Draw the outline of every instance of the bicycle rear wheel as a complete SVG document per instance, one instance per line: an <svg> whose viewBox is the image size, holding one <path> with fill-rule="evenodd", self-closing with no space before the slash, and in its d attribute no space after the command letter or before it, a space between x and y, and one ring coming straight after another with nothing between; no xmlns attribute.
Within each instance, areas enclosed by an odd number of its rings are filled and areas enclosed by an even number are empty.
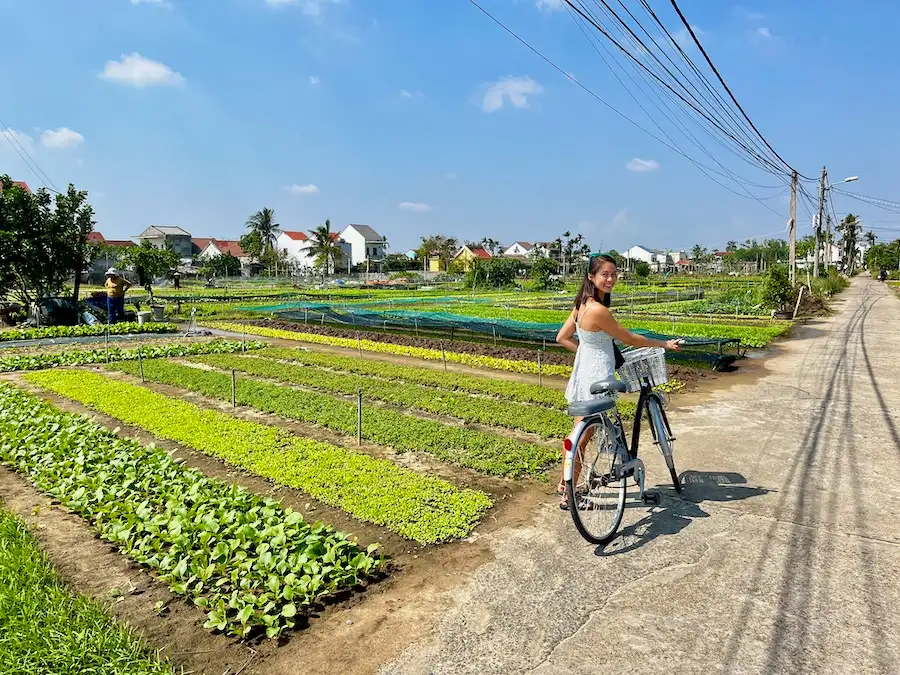
<svg viewBox="0 0 900 675"><path fill-rule="evenodd" d="M612 435L614 428L608 420L599 419L584 428L573 456L574 465L572 477L566 483L568 505L575 527L585 540L593 544L605 544L614 537L623 517L626 497L626 478L614 479L622 462L622 457L617 451Z"/></svg>
<svg viewBox="0 0 900 675"><path fill-rule="evenodd" d="M653 434L669 470L675 490L680 493L682 489L681 483L674 462L674 442L665 419L660 400L655 395L651 395L647 402L650 420L653 430Z"/></svg>

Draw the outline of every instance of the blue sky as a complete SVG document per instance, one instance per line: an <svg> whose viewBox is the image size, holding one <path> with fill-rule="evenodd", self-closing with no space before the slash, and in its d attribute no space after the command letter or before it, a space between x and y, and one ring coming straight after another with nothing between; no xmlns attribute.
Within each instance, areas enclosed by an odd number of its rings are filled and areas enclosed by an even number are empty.
<svg viewBox="0 0 900 675"><path fill-rule="evenodd" d="M751 188L776 214L713 183L684 159L617 116L509 36L465 0L29 0L0 0L0 129L8 129L58 188L70 182L89 191L100 229L109 239L133 236L151 224L181 225L196 236L239 237L249 214L269 205L284 229L307 229L330 219L336 228L352 222L369 224L387 236L394 251L406 250L424 234L443 233L469 240L489 236L502 241L553 239L565 230L584 233L593 248L625 248L634 242L660 247L723 246L726 241L783 231L788 205L782 181L746 165L714 144L713 157L749 180L777 189ZM900 3L872 0L853 5L837 1L757 2L740 6L718 0L682 0L682 8L746 110L781 156L810 177L827 163L832 180L859 174L854 189L866 195L900 198L900 141L897 122ZM607 102L656 132L571 18L551 0L483 0L482 5ZM0 137L0 171L35 186L42 184L5 136ZM834 195L837 212L854 211L879 223L891 218ZM674 33L678 28L667 1L650 0Z"/></svg>

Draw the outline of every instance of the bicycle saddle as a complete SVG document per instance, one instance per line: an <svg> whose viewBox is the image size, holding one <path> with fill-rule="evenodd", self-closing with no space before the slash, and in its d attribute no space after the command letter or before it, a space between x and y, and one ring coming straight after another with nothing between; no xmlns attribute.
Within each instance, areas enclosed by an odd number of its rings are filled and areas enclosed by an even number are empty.
<svg viewBox="0 0 900 675"><path fill-rule="evenodd" d="M599 381L594 383L590 386L590 394L604 394L612 392L626 393L627 388L624 382L611 378L611 379Z"/></svg>

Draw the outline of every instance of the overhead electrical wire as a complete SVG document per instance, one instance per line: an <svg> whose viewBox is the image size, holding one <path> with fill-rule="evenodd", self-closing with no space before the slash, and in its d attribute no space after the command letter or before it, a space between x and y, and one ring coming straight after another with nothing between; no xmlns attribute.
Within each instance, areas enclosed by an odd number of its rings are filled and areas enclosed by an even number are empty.
<svg viewBox="0 0 900 675"><path fill-rule="evenodd" d="M752 199L760 202L764 207L769 208L761 199L770 199L777 195L770 197L757 197L746 189L745 184L768 189L779 189L778 186L765 186L754 183L736 175L715 158L678 118L676 113L663 99L662 103L669 113L668 117L692 142L700 151L705 153L722 171L698 165L698 169L711 180L727 190L740 197ZM590 35L576 19L576 23L595 51L616 79L647 117L667 140L680 151L684 153L682 147L669 135L658 121L650 113L619 75L613 67L613 62L623 71L623 75L627 77L622 65L616 63L605 44ZM640 83L632 79L632 83L643 93L659 112L665 116L665 113L655 99L649 95ZM724 178L734 181L739 188L743 190L743 194L732 189L709 174L714 173ZM608 60L599 49L603 48L610 60ZM777 215L783 215L771 210Z"/></svg>
<svg viewBox="0 0 900 675"><path fill-rule="evenodd" d="M4 121L0 118L0 133L6 139L8 143L25 164L34 174L38 181L50 186L53 192L59 194L58 190L52 181L31 156L18 140Z"/></svg>
<svg viewBox="0 0 900 675"><path fill-rule="evenodd" d="M685 93L680 92L672 84L650 68L613 37L609 30L586 7L583 0L562 0L573 10L606 38L629 59L637 65L666 90L677 97L680 101L721 131L728 138L765 166L778 172L784 173L784 169L754 150L730 131L714 116L710 114L696 98L683 85L674 74L652 51L634 31L608 4L605 0L597 0L613 19L618 22L637 44L642 53L649 54L663 70Z"/></svg>
<svg viewBox="0 0 900 675"><path fill-rule="evenodd" d="M710 171L714 170L690 156L671 143L665 140L613 106L591 89L575 78L552 60L510 28L475 0L467 1L526 48L605 107L630 124L688 161L696 167Z"/></svg>
<svg viewBox="0 0 900 675"><path fill-rule="evenodd" d="M684 151L649 113L647 109L637 101L643 112L660 132L661 136L654 133L641 124L613 106L506 25L499 19L475 0L467 0L478 10L521 44L604 106L629 123L691 163L714 182L737 195L755 200L779 217L786 218L784 214L777 212L761 200L776 198L780 193L764 197L752 194L746 189L746 185L767 189L784 190L782 186L761 185L739 176L719 162L679 120L675 124L682 132L689 136L696 146L724 171L720 171L695 159ZM745 142L737 137L732 127L723 131L722 125L708 114L698 115L708 126L718 131L736 143L737 147L756 160L760 160L760 154L748 146L752 139ZM764 157L754 165L784 180L787 176L785 169ZM671 88L663 87L664 91L690 110L696 112L696 104L692 105L684 96ZM712 177L710 172L735 182L746 194L739 193ZM603 59L616 78L626 89L632 98L637 99L607 61ZM658 82L659 75L650 71L646 78ZM678 119L666 102L661 101L670 112L670 119ZM614 40L622 53L628 54L628 50ZM640 84L632 80L643 93L648 95ZM648 97L658 110L662 111L652 97ZM647 73L647 67L640 64L642 72ZM710 130L701 126L708 135ZM636 60L630 57L632 64ZM572 5L566 0L566 5Z"/></svg>
<svg viewBox="0 0 900 675"><path fill-rule="evenodd" d="M795 169L783 159L765 138L747 114L729 87L697 37L694 30L680 8L675 0L670 0L670 3L678 15L684 26L699 49L710 68L716 76L724 89L747 122L773 154L790 170L794 171ZM798 175L811 180L809 176L803 176L798 170Z"/></svg>

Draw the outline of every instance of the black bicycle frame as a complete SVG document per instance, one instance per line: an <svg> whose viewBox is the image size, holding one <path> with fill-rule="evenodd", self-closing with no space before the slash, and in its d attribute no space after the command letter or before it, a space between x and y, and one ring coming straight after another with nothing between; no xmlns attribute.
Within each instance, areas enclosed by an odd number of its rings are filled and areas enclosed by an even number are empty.
<svg viewBox="0 0 900 675"><path fill-rule="evenodd" d="M656 398L659 404L664 424L667 432L671 437L671 429L660 398L645 379L642 384L637 405L632 431L631 443L629 451L630 460L637 458L641 426L644 411L648 409L649 401L651 397ZM656 432L652 424L650 424L651 431L656 441Z"/></svg>

